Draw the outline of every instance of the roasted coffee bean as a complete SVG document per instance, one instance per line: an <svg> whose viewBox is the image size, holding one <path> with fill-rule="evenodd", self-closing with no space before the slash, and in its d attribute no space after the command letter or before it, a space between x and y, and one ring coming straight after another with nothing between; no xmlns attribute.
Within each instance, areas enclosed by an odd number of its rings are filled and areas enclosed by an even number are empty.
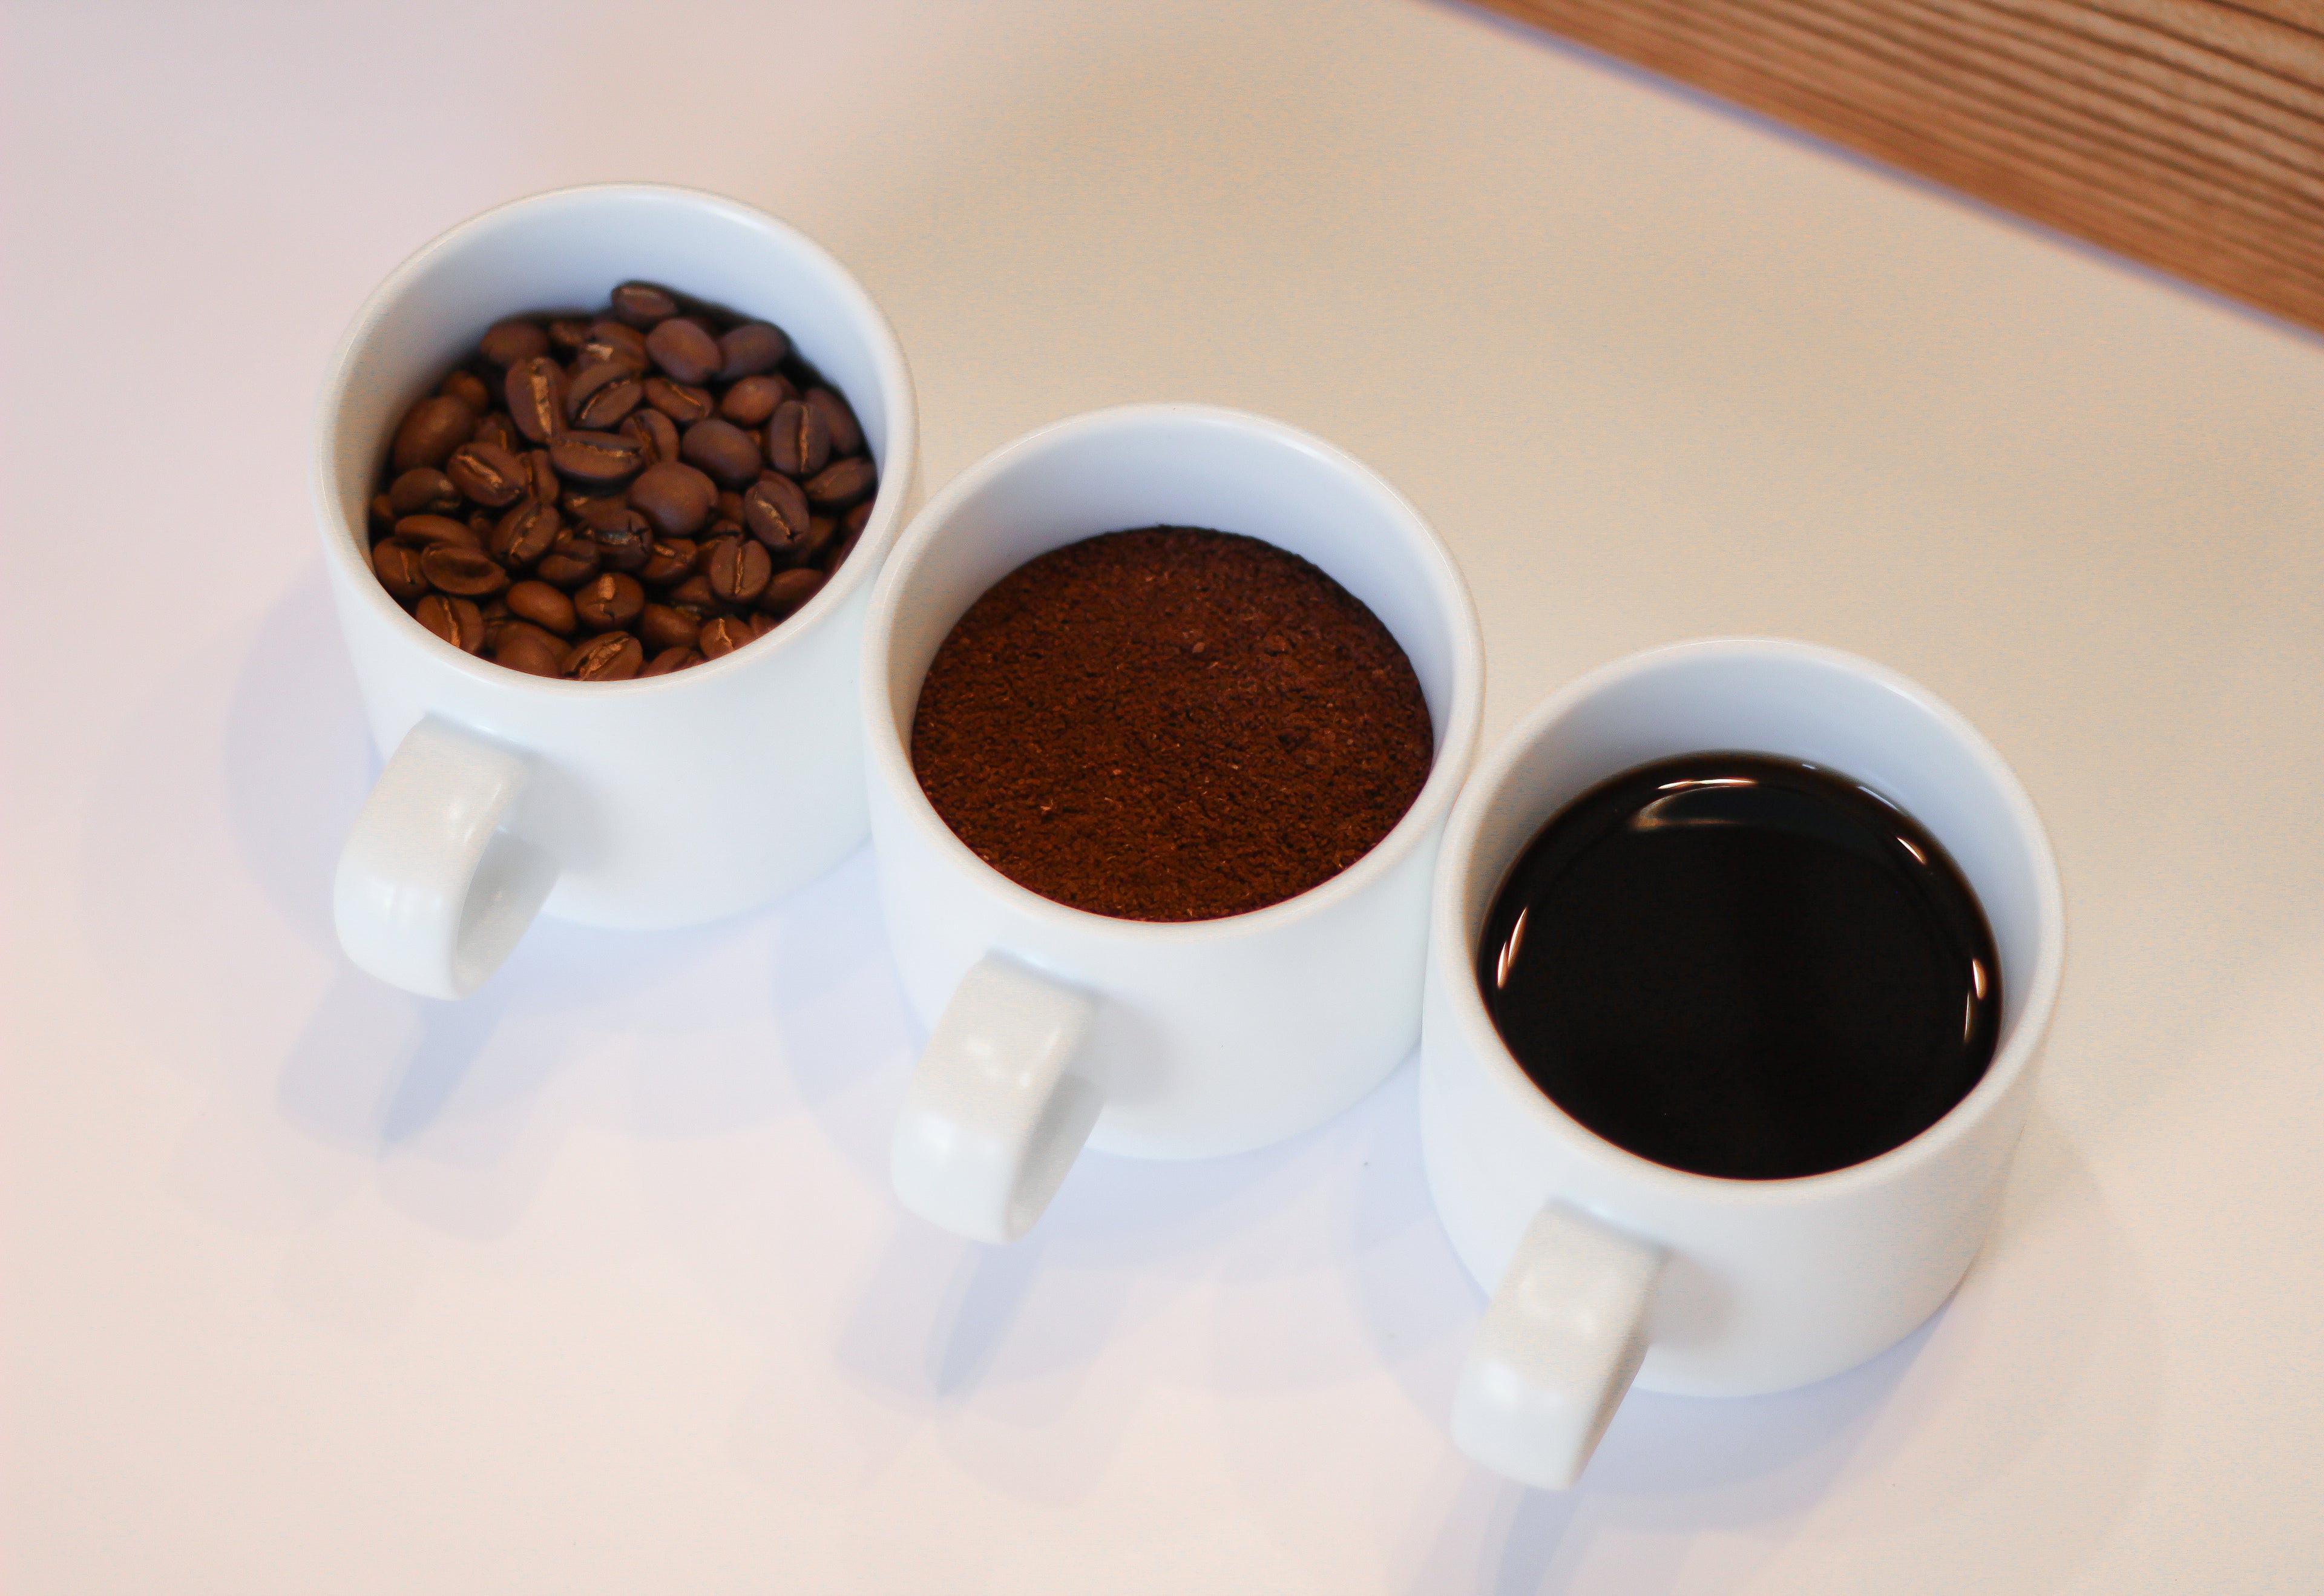
<svg viewBox="0 0 2324 1596"><path fill-rule="evenodd" d="M744 378L733 383L719 401L718 413L722 418L740 427L753 428L764 425L787 398L780 378L760 375Z"/></svg>
<svg viewBox="0 0 2324 1596"><path fill-rule="evenodd" d="M604 569L629 574L640 573L651 560L654 543L652 530L633 510L603 526L591 529L598 546L602 566Z"/></svg>
<svg viewBox="0 0 2324 1596"><path fill-rule="evenodd" d="M730 381L772 372L790 353L789 338L779 328L761 321L736 326L720 337L721 364L718 374L721 380Z"/></svg>
<svg viewBox="0 0 2324 1596"><path fill-rule="evenodd" d="M766 635L780 624L780 621L777 616L761 612L753 612L745 618L754 641Z"/></svg>
<svg viewBox="0 0 2324 1596"><path fill-rule="evenodd" d="M566 644L544 630L518 619L503 623L493 642L493 660L498 664L533 675L552 678L560 676L569 650Z"/></svg>
<svg viewBox="0 0 2324 1596"><path fill-rule="evenodd" d="M717 659L753 641L754 637L748 622L739 618L721 616L706 623L698 632L696 645L706 660Z"/></svg>
<svg viewBox="0 0 2324 1596"><path fill-rule="evenodd" d="M795 401L780 405L770 420L766 435L766 461L777 471L797 479L809 477L823 470L832 456L832 440L824 411L811 404Z"/></svg>
<svg viewBox="0 0 2324 1596"><path fill-rule="evenodd" d="M796 567L776 574L758 597L757 608L765 614L779 620L794 613L816 595L826 580L824 572L809 567Z"/></svg>
<svg viewBox="0 0 2324 1596"><path fill-rule="evenodd" d="M647 467L629 487L628 499L632 507L641 512L664 538L693 536L708 520L716 502L717 487L703 471L681 462L666 462Z"/></svg>
<svg viewBox="0 0 2324 1596"><path fill-rule="evenodd" d="M699 628L700 619L686 612L659 603L648 602L642 606L636 631L648 650L657 651L676 648L692 648Z"/></svg>
<svg viewBox="0 0 2324 1596"><path fill-rule="evenodd" d="M560 434L549 447L551 461L560 477L588 487L604 488L622 484L639 473L644 464L641 451L636 440L616 433L575 430Z"/></svg>
<svg viewBox="0 0 2324 1596"><path fill-rule="evenodd" d="M706 390L676 383L667 378L656 376L644 379L642 390L647 404L681 428L688 427L711 416L715 411L715 401Z"/></svg>
<svg viewBox="0 0 2324 1596"><path fill-rule="evenodd" d="M679 384L699 385L720 374L724 358L718 342L702 324L687 317L672 317L659 323L646 337L646 349L657 367Z"/></svg>
<svg viewBox="0 0 2324 1596"><path fill-rule="evenodd" d="M739 609L755 601L767 586L774 572L773 561L765 547L753 539L725 536L710 542L706 576L715 595L724 604Z"/></svg>
<svg viewBox="0 0 2324 1596"><path fill-rule="evenodd" d="M504 397L515 426L533 444L547 445L564 431L564 395L566 380L564 371L552 358L543 355L510 366L504 383Z"/></svg>
<svg viewBox="0 0 2324 1596"><path fill-rule="evenodd" d="M611 304L613 316L632 328L644 330L678 313L678 302L667 291L649 283L633 281L622 284L613 291Z"/></svg>
<svg viewBox="0 0 2324 1596"><path fill-rule="evenodd" d="M606 632L580 645L567 659L563 674L572 679L586 681L622 680L636 677L645 665L644 650L637 639L625 632Z"/></svg>
<svg viewBox="0 0 2324 1596"><path fill-rule="evenodd" d="M524 457L530 477L527 495L547 504L554 504L562 494L563 485L555 470L551 457L546 447L526 451Z"/></svg>
<svg viewBox="0 0 2324 1596"><path fill-rule="evenodd" d="M575 355L575 371L606 363L629 369L634 375L642 376L652 368L643 337L637 330L613 319L601 319L591 326L590 336Z"/></svg>
<svg viewBox="0 0 2324 1596"><path fill-rule="evenodd" d="M484 551L475 548L441 545L429 549L420 558L420 569L433 587L445 594L473 598L498 593L509 585L508 573Z"/></svg>
<svg viewBox="0 0 2324 1596"><path fill-rule="evenodd" d="M875 501L867 500L860 503L844 517L842 522L843 532L839 541L821 561L822 567L827 573L835 573L852 554L861 540Z"/></svg>
<svg viewBox="0 0 2324 1596"><path fill-rule="evenodd" d="M569 529L559 536L548 553L541 558L534 572L540 580L567 590L577 589L598 576L602 554L593 538L581 531Z"/></svg>
<svg viewBox="0 0 2324 1596"><path fill-rule="evenodd" d="M703 470L725 487L739 488L752 481L762 467L759 451L740 429L714 416L686 429L681 439L681 457Z"/></svg>
<svg viewBox="0 0 2324 1596"><path fill-rule="evenodd" d="M638 439L650 465L677 461L679 457L680 438L677 427L669 416L658 410L648 408L632 411L622 423L620 431Z"/></svg>
<svg viewBox="0 0 2324 1596"><path fill-rule="evenodd" d="M817 508L836 509L851 505L876 488L876 469L866 457L853 457L837 461L802 484L810 503Z"/></svg>
<svg viewBox="0 0 2324 1596"><path fill-rule="evenodd" d="M569 355L577 351L587 340L593 318L585 317L558 317L549 321L547 331L553 350Z"/></svg>
<svg viewBox="0 0 2324 1596"><path fill-rule="evenodd" d="M491 409L491 394L485 384L472 373L463 370L456 370L447 375L438 388L441 393L458 399L468 407L473 414L480 418Z"/></svg>
<svg viewBox="0 0 2324 1596"><path fill-rule="evenodd" d="M635 574L649 586L662 586L681 580L692 572L698 546L693 540L685 539L658 539L650 544L647 561Z"/></svg>
<svg viewBox="0 0 2324 1596"><path fill-rule="evenodd" d="M480 509L470 509L464 521L476 539L477 547L488 548L494 523L493 518L486 511Z"/></svg>
<svg viewBox="0 0 2324 1596"><path fill-rule="evenodd" d="M830 517L816 516L811 519L807 532L799 541L793 551L792 563L802 567L821 565L827 551L833 548L837 539L837 522Z"/></svg>
<svg viewBox="0 0 2324 1596"><path fill-rule="evenodd" d="M567 395L567 416L572 424L582 429L603 431L614 430L642 401L642 387L633 375L618 364L607 363L586 367L571 380Z"/></svg>
<svg viewBox="0 0 2324 1596"><path fill-rule="evenodd" d="M593 632L626 628L638 619L646 602L643 587L634 577L621 574L604 574L597 577L574 596L574 609L583 627Z"/></svg>
<svg viewBox="0 0 2324 1596"><path fill-rule="evenodd" d="M495 558L512 569L524 569L542 558L558 540L563 530L562 518L553 504L528 498L512 508L497 523L487 546Z"/></svg>
<svg viewBox="0 0 2324 1596"><path fill-rule="evenodd" d="M772 551L788 558L792 558L810 526L810 509L804 493L794 481L779 475L766 475L754 482L743 494L743 521L749 531Z"/></svg>
<svg viewBox="0 0 2324 1596"><path fill-rule="evenodd" d="M484 335L480 352L492 364L505 368L547 354L550 347L549 335L538 323L521 318L512 318L496 324Z"/></svg>
<svg viewBox="0 0 2324 1596"><path fill-rule="evenodd" d="M397 515L389 495L383 493L374 496L367 508L368 530L374 539L388 534Z"/></svg>
<svg viewBox="0 0 2324 1596"><path fill-rule="evenodd" d="M398 475L389 485L386 496L394 518L427 513L449 514L460 509L460 494L452 479L444 472L422 466Z"/></svg>
<svg viewBox="0 0 2324 1596"><path fill-rule="evenodd" d="M420 599L412 613L421 624L444 641L469 653L478 653L483 644L484 621L476 604L466 598L448 597L439 594L431 594Z"/></svg>
<svg viewBox="0 0 2324 1596"><path fill-rule="evenodd" d="M521 454L524 441L504 411L495 409L481 420L470 442L488 444L515 453Z"/></svg>
<svg viewBox="0 0 2324 1596"><path fill-rule="evenodd" d="M469 500L488 508L503 508L525 495L532 484L530 468L521 457L493 445L471 441L455 451L447 462L446 473L451 483Z"/></svg>
<svg viewBox="0 0 2324 1596"><path fill-rule="evenodd" d="M420 564L420 551L412 546L390 539L376 545L372 551L373 567L383 587L397 599L408 604L424 595L429 590L429 584Z"/></svg>
<svg viewBox="0 0 2324 1596"><path fill-rule="evenodd" d="M822 412L835 454L850 457L863 450L864 439L859 422L844 398L830 389L819 386L808 389L804 401Z"/></svg>
<svg viewBox="0 0 2324 1596"><path fill-rule="evenodd" d="M718 613L723 609L706 575L696 571L669 589L666 597L671 606L691 611L706 617Z"/></svg>
<svg viewBox="0 0 2324 1596"><path fill-rule="evenodd" d="M577 627L576 608L572 599L551 585L536 579L518 582L510 586L503 596L510 613L560 637L569 637Z"/></svg>
<svg viewBox="0 0 2324 1596"><path fill-rule="evenodd" d="M421 400L406 414L395 435L392 453L392 467L398 474L419 467L440 467L451 452L472 437L478 413L460 400L446 393Z"/></svg>
<svg viewBox="0 0 2324 1596"><path fill-rule="evenodd" d="M669 648L656 654L638 674L641 678L655 677L671 673L701 662L702 656L690 646Z"/></svg>
<svg viewBox="0 0 2324 1596"><path fill-rule="evenodd" d="M421 514L400 518L393 526L393 538L423 551L429 548L443 547L481 549L483 545L473 530L465 521L442 515Z"/></svg>

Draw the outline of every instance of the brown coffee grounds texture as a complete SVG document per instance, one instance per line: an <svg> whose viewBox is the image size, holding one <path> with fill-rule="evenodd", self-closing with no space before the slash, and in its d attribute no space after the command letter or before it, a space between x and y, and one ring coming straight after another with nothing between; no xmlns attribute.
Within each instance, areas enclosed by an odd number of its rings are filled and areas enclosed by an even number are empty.
<svg viewBox="0 0 2324 1596"><path fill-rule="evenodd" d="M1254 538L1200 529L1158 527L1106 533L1055 549L1019 567L980 597L941 645L920 690L910 741L915 772L938 815L971 849L1004 875L1047 899L1102 915L1147 921L1193 921L1249 912L1305 892L1358 861L1392 829L1423 788L1433 761L1433 725L1416 678L1400 645L1365 605L1312 563Z"/></svg>

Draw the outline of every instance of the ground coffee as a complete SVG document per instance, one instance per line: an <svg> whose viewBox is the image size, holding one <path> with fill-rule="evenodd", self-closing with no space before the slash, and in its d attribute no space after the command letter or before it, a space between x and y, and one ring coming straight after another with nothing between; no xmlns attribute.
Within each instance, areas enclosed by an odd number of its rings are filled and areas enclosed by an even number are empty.
<svg viewBox="0 0 2324 1596"><path fill-rule="evenodd" d="M660 675L745 647L808 602L852 550L871 513L878 476L854 414L772 325L737 318L649 283L628 282L595 314L518 316L490 328L472 357L404 414L393 435L370 513L373 568L384 586L420 623L454 646L527 673L595 681Z"/></svg>
<svg viewBox="0 0 2324 1596"><path fill-rule="evenodd" d="M1365 605L1310 562L1252 538L1211 530L1162 527L1108 533L1057 549L1019 567L980 597L942 644L920 690L910 742L916 774L937 812L969 847L1009 878L1053 900L1107 916L1148 921L1203 920L1259 909L1317 886L1363 856L1394 826L1424 786L1433 761L1432 720L1403 649Z"/></svg>

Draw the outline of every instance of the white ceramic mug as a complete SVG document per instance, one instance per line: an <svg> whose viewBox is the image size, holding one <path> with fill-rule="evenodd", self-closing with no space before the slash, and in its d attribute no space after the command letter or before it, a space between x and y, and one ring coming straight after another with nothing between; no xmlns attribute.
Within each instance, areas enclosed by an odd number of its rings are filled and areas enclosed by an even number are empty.
<svg viewBox="0 0 2324 1596"><path fill-rule="evenodd" d="M2064 963L2064 915L2057 868L2041 820L2009 767L1962 717L1916 684L1860 658L1786 641L1719 640L1650 650L1586 675L1537 706L1482 765L1449 822L1434 907L1423 1038L1422 1117L1426 1167L1440 1215L1465 1263L1491 1297L1454 1398L1453 1437L1472 1458L1517 1479L1553 1489L1574 1482L1629 1385L1691 1395L1739 1395L1788 1388L1840 1372L1895 1343L1928 1317L1952 1291L1986 1235L2023 1121ZM1476 985L1475 957L1486 915L1512 864L1551 816L1599 781L1664 757L1716 750L1795 758L1849 775L1910 813L1943 844L1971 885L1993 929L2002 970L2002 1021L1994 1057L1978 1084L1935 1124L1899 1147L1853 1167L1807 1177L1762 1181L1715 1178L1662 1167L1600 1139L1536 1087L1502 1044Z"/></svg>
<svg viewBox="0 0 2324 1596"><path fill-rule="evenodd" d="M1211 407L1157 403L1101 411L1043 428L985 457L936 495L907 531L872 597L862 682L872 829L890 936L910 1002L933 1030L897 1127L891 1169L899 1196L922 1216L981 1241L1014 1240L1038 1217L1083 1146L1157 1158L1218 1155L1263 1146L1322 1122L1372 1090L1410 1049L1417 1029L1427 897L1444 819L1472 758L1480 724L1483 661L1474 607L1451 556L1416 510L1378 476L1336 448L1276 421ZM1435 762L1414 805L1379 845L1339 875L1284 903L1214 921L1160 924L1107 918L1047 900L991 869L954 835L927 801L909 764L910 729L923 676L956 620L998 579L1044 551L1093 535L1161 523L1252 535L1311 560L1368 605L1401 644L1415 669L1434 726Z"/></svg>
<svg viewBox="0 0 2324 1596"><path fill-rule="evenodd" d="M854 678L862 619L876 571L909 510L917 461L917 416L908 370L888 321L852 275L811 240L761 212L710 194L651 185L605 185L555 191L504 205L453 228L400 265L362 308L332 362L322 395L314 486L330 587L385 770L356 821L337 868L334 909L343 946L357 964L383 980L429 996L464 997L497 969L538 911L587 924L641 929L699 922L764 902L819 874L855 847L866 826ZM855 410L881 477L874 510L853 553L814 598L767 638L715 660L656 678L588 684L530 677L462 652L420 626L380 586L367 561L366 510L397 420L500 318L532 309L604 305L614 285L639 278L778 325Z"/></svg>

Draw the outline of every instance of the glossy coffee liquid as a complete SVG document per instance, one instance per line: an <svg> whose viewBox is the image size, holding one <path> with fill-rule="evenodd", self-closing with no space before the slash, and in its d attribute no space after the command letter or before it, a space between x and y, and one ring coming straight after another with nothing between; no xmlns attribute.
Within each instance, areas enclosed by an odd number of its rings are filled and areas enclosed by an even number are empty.
<svg viewBox="0 0 2324 1596"><path fill-rule="evenodd" d="M2000 1018L1999 964L1985 916L1958 869L1927 831L1875 793L1837 772L1752 754L1690 754L1630 770L1585 794L1552 819L1515 863L1487 918L1477 969L1485 1001L1506 1045L1538 1086L1582 1125L1630 1151L1671 1167L1717 1176L1770 1180L1840 1169L1895 1148L1933 1124L1981 1079L1994 1050Z"/></svg>

